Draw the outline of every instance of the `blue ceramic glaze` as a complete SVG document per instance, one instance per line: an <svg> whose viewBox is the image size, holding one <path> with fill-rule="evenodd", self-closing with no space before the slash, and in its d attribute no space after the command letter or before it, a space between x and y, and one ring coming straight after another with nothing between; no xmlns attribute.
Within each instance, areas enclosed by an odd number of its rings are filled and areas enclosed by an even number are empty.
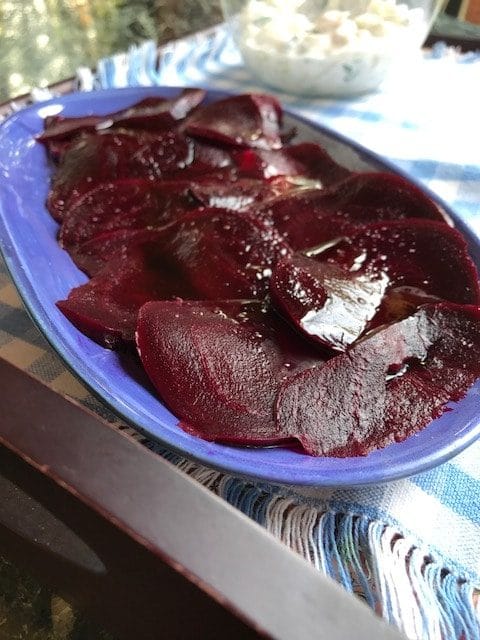
<svg viewBox="0 0 480 640"><path fill-rule="evenodd" d="M394 444L364 457L339 459L331 458L314 458L286 448L242 448L210 443L184 433L177 425L178 421L155 395L139 367L117 354L101 347L80 333L56 308L55 301L66 298L71 288L86 281L86 277L75 267L67 253L58 246L56 240L57 226L44 206L49 186L50 170L43 146L35 141L35 137L43 128L43 117L57 113L67 116L104 114L124 108L149 95L173 96L179 90L172 88L130 88L69 95L29 107L7 119L0 129L0 243L5 261L28 309L41 331L66 364L89 388L122 418L152 438L187 457L231 473L291 484L323 486L355 486L393 480L423 471L441 463L461 451L480 435L479 381L465 398L419 433L398 444ZM300 139L322 143L337 160L353 169L398 171L377 156L333 133L293 117L287 117L287 122L297 124ZM467 238L471 252L478 265L480 261L480 243L478 237L441 203ZM207 100L218 99L226 94L210 91Z"/></svg>

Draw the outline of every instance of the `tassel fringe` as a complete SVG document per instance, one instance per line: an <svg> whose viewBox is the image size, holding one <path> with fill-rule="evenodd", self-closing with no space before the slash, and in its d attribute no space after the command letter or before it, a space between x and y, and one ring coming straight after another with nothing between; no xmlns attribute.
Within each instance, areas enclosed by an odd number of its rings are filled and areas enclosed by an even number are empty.
<svg viewBox="0 0 480 640"><path fill-rule="evenodd" d="M264 527L278 539L303 557L316 568L342 585L348 592L356 594L389 623L399 628L410 640L480 640L480 621L478 607L477 589L467 580L449 570L442 562L428 554L421 546L394 527L358 514L338 511L332 503L317 507L303 502L301 496L284 495L278 487L254 485L249 481L228 476L184 459L177 454L159 449L149 442L151 447L183 471Z"/></svg>

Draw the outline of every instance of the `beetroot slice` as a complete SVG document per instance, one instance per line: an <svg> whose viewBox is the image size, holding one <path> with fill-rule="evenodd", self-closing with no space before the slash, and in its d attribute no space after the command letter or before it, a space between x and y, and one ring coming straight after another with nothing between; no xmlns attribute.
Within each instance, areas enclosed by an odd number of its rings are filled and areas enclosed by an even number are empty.
<svg viewBox="0 0 480 640"><path fill-rule="evenodd" d="M259 150L247 149L235 152L233 156L240 175L260 179L267 179L278 175L299 176L318 182L323 186L329 186L347 178L351 174L349 170L337 164L320 145L313 143L301 143L276 150Z"/></svg>
<svg viewBox="0 0 480 640"><path fill-rule="evenodd" d="M223 208L240 211L246 210L253 204L264 200L286 189L288 185L243 179L231 183L208 177L195 182L185 181L170 181L156 182L140 179L123 179L100 184L75 201L64 216L59 235L60 244L77 255L83 252L81 245L88 242L97 236L123 229L153 229L161 227L200 207ZM89 247L95 246L91 244L85 248L90 252Z"/></svg>
<svg viewBox="0 0 480 640"><path fill-rule="evenodd" d="M233 211L218 209L206 209L190 213L171 225L163 249L171 262L179 269L185 279L198 294L198 298L210 299L255 298L263 297L268 292L268 284L272 269L280 258L289 255L290 249L272 229L265 227L246 214L240 215Z"/></svg>
<svg viewBox="0 0 480 640"><path fill-rule="evenodd" d="M375 274L364 274L352 273L334 264L320 263L299 254L295 254L291 259L280 261L275 267L270 283L270 290L273 302L287 319L302 333L324 346L335 351L343 351L363 333L378 310L389 281L383 273Z"/></svg>
<svg viewBox="0 0 480 640"><path fill-rule="evenodd" d="M165 262L155 243L151 242L143 242L129 248L129 251L115 256L86 284L73 289L66 300L58 302L57 305L67 318L83 333L104 346L114 348L133 340L138 311L145 302L155 299L169 299L177 297L190 297L192 292L169 264Z"/></svg>
<svg viewBox="0 0 480 640"><path fill-rule="evenodd" d="M45 130L37 138L38 141L50 144L52 141L69 141L75 136L81 133L91 133L95 132L97 125L104 120L104 116L91 116L67 118L59 115L45 119Z"/></svg>
<svg viewBox="0 0 480 640"><path fill-rule="evenodd" d="M138 138L126 133L106 133L84 136L73 142L64 155L52 181L52 188L48 196L47 205L50 212L57 221L61 221L65 211L75 200L89 191L99 183L123 177L132 177L130 169L131 158L146 141L145 137Z"/></svg>
<svg viewBox="0 0 480 640"><path fill-rule="evenodd" d="M273 407L278 388L285 379L306 367L323 362L285 324L260 302L230 301L219 300L211 303L151 302L143 306L139 312L136 338L138 351L144 367L159 394L170 408L181 420L181 426L185 431L205 439L242 444L268 444L284 441L274 432Z"/></svg>
<svg viewBox="0 0 480 640"><path fill-rule="evenodd" d="M435 220L445 222L445 216L434 203L418 189L402 178L391 174L355 174L338 184L327 189L302 189L285 194L263 204L260 209L260 215L263 220L274 226L285 239L296 250L300 250L327 242L342 235L349 235L357 228L374 222L418 218Z"/></svg>
<svg viewBox="0 0 480 640"><path fill-rule="evenodd" d="M121 229L159 228L201 205L201 201L192 194L190 182L184 181L153 183L149 180L137 179L123 179L110 182L102 183L77 200L65 213L59 235L60 244L67 248L84 243L98 235Z"/></svg>
<svg viewBox="0 0 480 640"><path fill-rule="evenodd" d="M177 98L167 99L160 97L148 97L128 108L105 116L91 116L67 118L59 115L45 119L45 130L36 139L48 144L54 141L70 140L82 133L92 133L98 130L104 130L112 126L121 126L125 128L143 128L151 130L162 130L170 128L175 125L175 122L184 118L196 107L202 102L205 96L205 91L201 89L184 89Z"/></svg>
<svg viewBox="0 0 480 640"><path fill-rule="evenodd" d="M294 187L292 183L276 179L269 181L241 178L231 182L218 180L207 176L202 180L198 179L190 185L191 192L200 203L207 207L223 208L238 211L250 210L254 211L257 204L274 197Z"/></svg>
<svg viewBox="0 0 480 640"><path fill-rule="evenodd" d="M73 245L68 248L69 254L76 265L89 276L92 277L104 268L106 263L120 254L126 254L130 247L141 244L147 241L157 241L159 237L160 229L121 229L100 234L80 245Z"/></svg>
<svg viewBox="0 0 480 640"><path fill-rule="evenodd" d="M170 99L151 97L145 99L129 108L111 115L114 126L123 126L129 128L143 128L151 130L165 130L175 125L176 121L183 119L201 103L206 95L205 91L201 89L187 88L182 91L177 97Z"/></svg>
<svg viewBox="0 0 480 640"><path fill-rule="evenodd" d="M317 456L324 455L341 457L363 455L396 441L400 441L417 432L445 411L447 402L461 399L480 374L480 313L479 308L442 303L424 306L412 316L375 333L356 344L349 352L332 359L321 367L310 368L289 379L283 384L276 401L276 433L280 436L298 438L307 453Z"/></svg>
<svg viewBox="0 0 480 640"><path fill-rule="evenodd" d="M127 255L130 250L139 246L145 241L153 242L165 260L175 268L178 277L183 279L195 293L195 299L238 298L260 298L266 296L270 276L274 266L279 259L290 254L290 249L273 230L262 225L246 213L240 215L236 212L222 209L204 208L187 214L178 220L158 230L122 230L101 235L81 245L71 255L78 267L92 275L102 269L102 265L109 262L118 254Z"/></svg>
<svg viewBox="0 0 480 640"><path fill-rule="evenodd" d="M344 210L344 206L367 207L378 211L377 219L425 218L444 222L448 220L446 216L433 201L424 192L409 181L398 175L388 173L377 172L373 173L365 173L353 174L329 190L326 200L330 209Z"/></svg>
<svg viewBox="0 0 480 640"><path fill-rule="evenodd" d="M281 261L274 269L270 285L273 301L296 328L328 348L343 351L366 331L384 323L395 321L411 314L421 305L443 299L462 304L478 304L480 300L477 272L468 254L464 239L457 231L444 224L427 220L412 220L371 225L339 241L323 251L312 250L312 258L297 254L291 259Z"/></svg>
<svg viewBox="0 0 480 640"><path fill-rule="evenodd" d="M236 147L250 147L264 149L279 149L282 145L280 131L282 116L281 106L274 97L263 94L248 94L227 98L199 108L185 122L185 131L189 135Z"/></svg>
<svg viewBox="0 0 480 640"><path fill-rule="evenodd" d="M273 266L280 257L288 254L288 248L268 230L248 218L226 210L207 209L194 212L160 230L124 231L98 236L95 241L100 254L88 256L87 267L97 269L94 277L86 284L73 290L66 301L58 303L59 308L78 328L93 339L109 347L131 340L138 310L148 300L167 300L177 297L191 299L220 299L229 296L243 298L264 297L268 289L268 280ZM105 267L97 270L104 259Z"/></svg>
<svg viewBox="0 0 480 640"><path fill-rule="evenodd" d="M390 288L413 288L419 295L426 294L461 304L480 304L480 293L477 270L468 254L466 241L458 231L442 223L429 220L412 220L371 224L351 235L342 239L323 251L305 252L320 261L338 264L351 271L373 275L385 273L390 282ZM395 308L390 311L395 315L385 320L397 319Z"/></svg>

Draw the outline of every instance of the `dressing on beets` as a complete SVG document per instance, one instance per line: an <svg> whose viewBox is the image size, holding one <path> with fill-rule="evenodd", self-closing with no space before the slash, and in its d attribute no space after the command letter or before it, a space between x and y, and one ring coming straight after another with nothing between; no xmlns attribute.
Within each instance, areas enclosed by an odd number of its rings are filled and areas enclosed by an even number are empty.
<svg viewBox="0 0 480 640"><path fill-rule="evenodd" d="M187 88L174 99L150 98L110 115L79 118L48 117L40 139L55 167L47 205L59 225L59 242L90 279L57 305L79 330L106 347L136 352L161 399L180 418L180 428L199 438L241 445L301 446L310 456L360 456L413 435L445 411L448 402L460 400L480 375L480 294L478 276L464 240L433 201L403 177L386 173L354 173L340 165L319 144L294 141L294 132L282 129L282 108L275 98L260 93L235 96L204 105L204 91Z"/></svg>

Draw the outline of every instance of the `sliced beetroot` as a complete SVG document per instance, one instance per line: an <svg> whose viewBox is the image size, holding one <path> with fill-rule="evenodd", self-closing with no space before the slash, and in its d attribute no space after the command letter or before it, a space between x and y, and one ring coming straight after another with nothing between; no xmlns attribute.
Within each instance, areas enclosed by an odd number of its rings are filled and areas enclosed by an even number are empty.
<svg viewBox="0 0 480 640"><path fill-rule="evenodd" d="M186 121L185 130L188 135L235 147L248 147L264 149L279 149L282 145L280 130L282 119L282 109L277 100L271 96L263 94L245 94L224 99L198 108Z"/></svg>
<svg viewBox="0 0 480 640"><path fill-rule="evenodd" d="M259 150L248 149L237 151L233 156L240 175L260 179L267 179L278 175L299 176L322 184L320 186L329 186L347 178L351 174L349 170L337 164L320 145L313 143L301 143L276 150Z"/></svg>
<svg viewBox="0 0 480 640"><path fill-rule="evenodd" d="M376 172L374 173L360 173L351 175L340 183L330 189L325 199L330 209L341 211L350 206L359 208L353 211L359 215L362 208L374 209L378 212L377 219L392 220L407 218L423 218L446 222L446 218L444 214L434 202L419 188L399 175L387 173ZM369 222L372 217L367 213Z"/></svg>
<svg viewBox="0 0 480 640"><path fill-rule="evenodd" d="M208 298L222 298L227 293L240 297L265 295L273 262L284 252L282 243L272 243L269 231L263 229L247 218L243 218L230 211L208 210L192 214L160 231L120 232L99 236L95 239L102 256L88 256L87 265L93 264L97 270L94 277L86 284L73 290L67 300L58 303L59 309L84 333L109 348L132 339L138 308L148 300L163 300L177 297L197 299ZM105 267L98 269L104 259Z"/></svg>
<svg viewBox="0 0 480 640"><path fill-rule="evenodd" d="M52 187L47 201L47 205L51 214L57 221L61 220L65 211L75 200L89 191L99 183L113 180L123 177L132 177L130 169L131 158L145 142L144 136L139 138L125 133L86 135L72 144L65 153L52 181Z"/></svg>
<svg viewBox="0 0 480 640"><path fill-rule="evenodd" d="M133 128L137 129L162 130L168 129L175 125L176 121L183 119L196 107L202 102L205 96L205 91L201 89L185 89L177 97L170 99L154 96L148 97L128 108L105 116L66 117L59 115L45 119L45 131L36 138L41 142L48 143L69 140L83 133L92 133L98 130L104 130L113 127Z"/></svg>
<svg viewBox="0 0 480 640"><path fill-rule="evenodd" d="M108 348L115 348L133 340L138 311L145 302L156 299L171 299L177 297L191 297L192 293L188 286L164 259L155 242L144 242L134 247L130 246L128 252L118 253L87 283L72 290L66 300L58 302L57 305L64 315L83 333Z"/></svg>
<svg viewBox="0 0 480 640"><path fill-rule="evenodd" d="M218 300L212 303L150 302L143 306L139 312L136 337L138 350L145 369L158 392L167 405L181 420L181 427L188 432L205 439L242 444L268 444L280 441L275 432L273 417L274 401L280 384L293 374L323 361L273 313L259 302L229 301Z"/></svg>
<svg viewBox="0 0 480 640"><path fill-rule="evenodd" d="M76 252L78 246L91 240L96 236L122 229L156 229L199 207L219 208L244 211L252 205L267 199L288 188L286 184L243 179L232 182L219 180L207 176L203 180L191 181L172 181L154 182L142 179L122 179L100 184L75 201L64 216L59 235L60 245Z"/></svg>
<svg viewBox="0 0 480 640"><path fill-rule="evenodd" d="M194 157L193 142L185 138L182 134L173 131L159 134L154 138L146 134L116 133L112 132L82 137L68 148L55 175L47 204L54 218L61 221L65 212L81 197L101 183L124 179L139 178L152 181L178 175L191 163Z"/></svg>
<svg viewBox="0 0 480 640"><path fill-rule="evenodd" d="M401 220L411 218L429 219L445 222L445 216L434 203L418 189L399 176L378 173L380 174L355 174L338 184L327 189L301 189L284 194L262 205L259 213L263 220L274 226L290 245L297 251L322 244L340 236L351 234L356 228L379 221Z"/></svg>
<svg viewBox="0 0 480 640"><path fill-rule="evenodd" d="M330 247L320 252L315 251L306 253L318 260L341 265L346 269L360 273L373 274L385 273L390 282L389 288L407 287L415 289L420 294L426 294L461 304L480 304L480 294L477 271L468 253L467 247L464 237L456 230L436 221L412 219L408 221L389 222L372 224L350 236L341 239Z"/></svg>
<svg viewBox="0 0 480 640"><path fill-rule="evenodd" d="M290 157L301 165L302 169L300 175L319 181L326 187L336 184L352 175L350 170L338 164L328 153L323 147L315 143L300 143L288 147L288 153Z"/></svg>
<svg viewBox="0 0 480 640"><path fill-rule="evenodd" d="M358 232L339 240L324 251L313 251L310 258L297 253L292 259L280 261L274 269L270 285L274 302L295 327L328 348L343 351L368 329L403 318L425 303L443 299L462 304L479 304L480 298L477 272L468 254L464 239L457 231L444 224L427 220L411 220L370 225Z"/></svg>
<svg viewBox="0 0 480 640"><path fill-rule="evenodd" d="M267 181L244 178L240 178L234 181L221 181L215 178L206 177L205 179L192 182L190 186L191 192L199 202L208 207L214 207L242 211L250 208L254 209L256 205L294 187L291 183L281 182L277 180Z"/></svg>
<svg viewBox="0 0 480 640"><path fill-rule="evenodd" d="M60 115L57 115L45 120L45 129L36 139L47 144L54 141L68 141L81 133L92 133L96 131L96 126L104 120L104 116L89 116L68 118Z"/></svg>
<svg viewBox="0 0 480 640"><path fill-rule="evenodd" d="M478 308L444 303L424 306L412 316L375 333L356 344L347 352L332 359L322 366L308 369L290 378L282 385L276 401L276 433L278 437L293 437L299 440L307 453L317 456L336 456L340 457L365 455L392 442L400 441L417 432L445 411L447 402L461 399L480 374L480 312Z"/></svg>
<svg viewBox="0 0 480 640"><path fill-rule="evenodd" d="M121 229L159 228L201 205L201 201L193 195L190 183L186 181L167 182L169 181L152 183L152 181L141 179L122 179L110 182L102 183L77 200L64 216L59 235L60 244L66 248L82 244L98 235Z"/></svg>
<svg viewBox="0 0 480 640"><path fill-rule="evenodd" d="M199 299L255 298L262 297L268 292L268 283L273 267L280 258L289 255L290 249L273 230L265 227L246 215L239 215L231 210L213 209L206 209L186 215L170 227L164 249L172 263L176 265L190 285L198 294Z"/></svg>
<svg viewBox="0 0 480 640"><path fill-rule="evenodd" d="M100 234L82 244L70 246L68 250L70 256L76 265L89 276L92 277L104 268L105 264L120 254L126 254L130 247L141 245L145 242L157 241L161 235L161 231L157 229L121 229Z"/></svg>
<svg viewBox="0 0 480 640"><path fill-rule="evenodd" d="M340 236L354 231L358 225L347 215L336 215L325 201L323 189L314 189L297 189L290 191L262 204L257 211L259 218L276 229L289 245L295 250L299 250L320 245Z"/></svg>
<svg viewBox="0 0 480 640"><path fill-rule="evenodd" d="M359 337L366 329L382 303L389 280L382 272L378 274L369 274L350 272L337 265L318 262L297 253L290 259L280 261L275 267L270 283L270 289L272 300L286 318L302 333L326 347L335 351L343 351Z"/></svg>
<svg viewBox="0 0 480 640"><path fill-rule="evenodd" d="M194 89L186 88L176 98L168 99L157 97L149 97L143 100L129 108L111 115L111 119L114 126L122 126L128 128L137 128L153 130L165 130L175 125L176 121L183 119L203 101L206 92L201 89Z"/></svg>
<svg viewBox="0 0 480 640"><path fill-rule="evenodd" d="M167 131L157 136L155 140L148 141L138 148L129 162L129 172L134 176L154 180L174 174L184 169L192 163L194 156L194 151L193 142L189 140L181 134L175 131Z"/></svg>

